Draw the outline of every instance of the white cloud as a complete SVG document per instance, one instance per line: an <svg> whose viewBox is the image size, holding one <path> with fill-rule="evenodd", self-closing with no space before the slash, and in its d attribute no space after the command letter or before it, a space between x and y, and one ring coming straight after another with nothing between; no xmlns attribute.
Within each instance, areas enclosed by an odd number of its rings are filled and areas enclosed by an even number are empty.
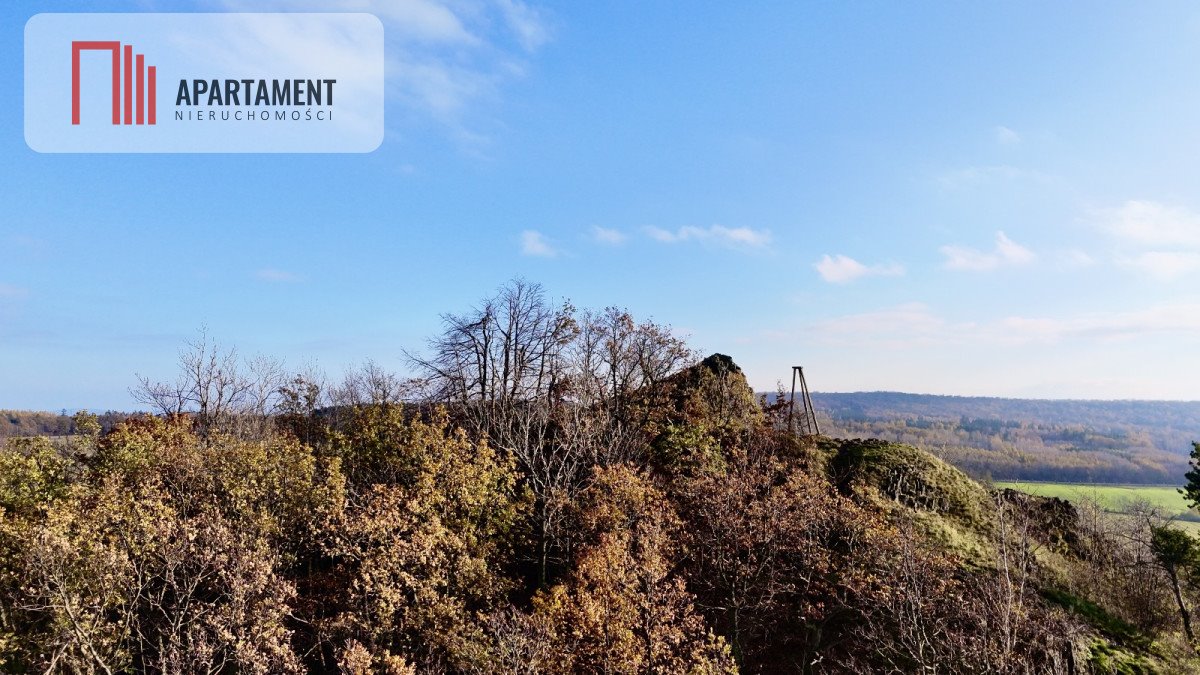
<svg viewBox="0 0 1200 675"><path fill-rule="evenodd" d="M1200 253L1185 251L1149 251L1130 257L1119 258L1116 263L1122 267L1135 270L1161 281L1170 281L1181 277L1200 269Z"/></svg>
<svg viewBox="0 0 1200 675"><path fill-rule="evenodd" d="M521 233L521 253L526 256L543 257L556 257L559 252L555 249L541 233L535 230L526 230Z"/></svg>
<svg viewBox="0 0 1200 675"><path fill-rule="evenodd" d="M906 303L895 307L821 320L812 325L811 333L824 343L843 346L848 344L881 347L910 347L942 343L951 337L947 322L933 313L929 307L921 303Z"/></svg>
<svg viewBox="0 0 1200 675"><path fill-rule="evenodd" d="M869 312L830 318L815 322L805 331L825 344L863 348L905 349L919 347L957 345L976 345L1015 346L1033 344L1050 344L1079 339L1088 343L1098 341L1119 341L1160 334L1191 335L1200 330L1200 304L1158 305L1140 309L1099 313L1085 313L1058 317L1012 316L980 322L948 320L921 303L909 303Z"/></svg>
<svg viewBox="0 0 1200 675"><path fill-rule="evenodd" d="M550 33L547 23L538 10L518 0L497 0L497 4L501 10L508 25L524 49L528 52L534 51L550 39Z"/></svg>
<svg viewBox="0 0 1200 675"><path fill-rule="evenodd" d="M1200 215L1183 208L1173 207L1150 201L1128 200L1121 207L1097 211L1103 227L1112 234L1130 244L1153 246L1166 246L1177 245L1191 247L1200 247Z"/></svg>
<svg viewBox="0 0 1200 675"><path fill-rule="evenodd" d="M223 24L220 49L208 49L205 38L168 30L164 35L182 54L202 52L213 66L235 73L305 73L338 72L337 88L339 99L337 125L345 131L354 133L355 142L372 147L378 143L381 130L378 120L378 109L385 104L385 93L379 85L384 81L386 69L377 50L384 45L368 36L376 34L361 24L349 24L319 20L314 13L281 12L272 14L261 13L263 9L255 9L239 21ZM216 4L223 7L251 9L240 0L225 0ZM279 8L286 9L297 3L278 2Z"/></svg>
<svg viewBox="0 0 1200 675"><path fill-rule="evenodd" d="M295 283L302 280L299 276L293 273L273 268L266 268L258 270L255 274L256 278L262 281L272 283Z"/></svg>
<svg viewBox="0 0 1200 675"><path fill-rule="evenodd" d="M1019 133L1003 125L995 126L993 131L996 142L1003 145L1010 145L1020 143L1022 139Z"/></svg>
<svg viewBox="0 0 1200 675"><path fill-rule="evenodd" d="M992 329L996 338L1011 342L1054 342L1074 338L1116 340L1152 334L1171 333L1192 333L1200 329L1200 305L1192 304L1155 306L1143 309L1115 312L1083 314L1061 318L1045 318L1009 317L998 322Z"/></svg>
<svg viewBox="0 0 1200 675"><path fill-rule="evenodd" d="M272 11L295 12L370 12L385 24L387 93L409 111L432 119L447 129L451 137L470 150L487 145L489 136L480 128L495 126L487 111L505 83L521 78L527 69L526 60L552 36L542 11L519 0L209 0L211 5L231 11L260 12Z"/></svg>
<svg viewBox="0 0 1200 675"><path fill-rule="evenodd" d="M997 231L994 250L984 251L958 245L945 245L939 249L946 259L944 265L947 269L970 271L991 271L1002 267L1022 265L1032 262L1036 257L1033 252L1008 238L1003 231Z"/></svg>
<svg viewBox="0 0 1200 675"><path fill-rule="evenodd" d="M1068 268L1074 268L1074 269L1094 266L1097 262L1093 256L1086 252L1079 249L1071 249L1062 253L1060 259L1062 265Z"/></svg>
<svg viewBox="0 0 1200 675"><path fill-rule="evenodd" d="M622 244L627 240L627 236L619 230L596 226L592 228L592 236L594 240L600 243L608 245L618 245Z"/></svg>
<svg viewBox="0 0 1200 675"><path fill-rule="evenodd" d="M1025 181L1043 185L1054 182L1055 178L1040 171L1005 165L991 165L989 166L974 166L948 171L938 175L935 179L938 185L945 189L954 190L980 186L981 185L999 182Z"/></svg>
<svg viewBox="0 0 1200 675"><path fill-rule="evenodd" d="M850 257L840 254L833 256L826 254L814 266L825 282L843 284L868 276L900 276L904 274L904 267L894 263L883 265L868 266Z"/></svg>
<svg viewBox="0 0 1200 675"><path fill-rule="evenodd" d="M656 227L648 227L644 229L648 236L660 242L670 244L692 241L696 241L729 247L763 247L771 242L771 233L766 230L757 230L747 227L729 228L719 225L713 225L707 228L701 228L693 226L684 226L672 231Z"/></svg>
<svg viewBox="0 0 1200 675"><path fill-rule="evenodd" d="M1113 238L1117 251L1113 258L1116 265L1159 281L1172 281L1200 270L1200 215L1185 208L1144 200L1128 200L1118 207L1093 211L1095 225Z"/></svg>
<svg viewBox="0 0 1200 675"><path fill-rule="evenodd" d="M365 12L373 14L386 23L389 34L405 42L457 46L475 46L483 43L482 39L466 26L464 20L468 13L467 6L435 0L215 0L214 4L232 11L255 12Z"/></svg>
<svg viewBox="0 0 1200 675"><path fill-rule="evenodd" d="M676 235L664 229L652 226L644 228L645 233L651 238L662 243L673 243L679 240Z"/></svg>

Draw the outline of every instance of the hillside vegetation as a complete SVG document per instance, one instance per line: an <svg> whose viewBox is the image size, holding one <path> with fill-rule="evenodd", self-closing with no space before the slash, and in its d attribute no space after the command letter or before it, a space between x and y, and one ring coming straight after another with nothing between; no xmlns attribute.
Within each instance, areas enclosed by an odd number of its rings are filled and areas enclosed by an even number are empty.
<svg viewBox="0 0 1200 675"><path fill-rule="evenodd" d="M180 354L185 376L166 384L143 380L141 396L160 413L131 418L108 430L87 414L76 415L73 436L13 439L0 452L0 669L6 672L300 673L1085 673L1197 673L1188 618L1200 579L1200 554L1191 537L1147 517L1114 521L1063 501L986 488L947 462L917 447L880 440L798 437L786 432L786 409L756 397L733 359L717 354L701 359L667 328L612 309L592 313L549 304L538 287L516 282L446 326L413 361L424 377L406 382L369 363L332 387L310 374L274 379L275 389L260 387L262 372L202 339Z"/></svg>

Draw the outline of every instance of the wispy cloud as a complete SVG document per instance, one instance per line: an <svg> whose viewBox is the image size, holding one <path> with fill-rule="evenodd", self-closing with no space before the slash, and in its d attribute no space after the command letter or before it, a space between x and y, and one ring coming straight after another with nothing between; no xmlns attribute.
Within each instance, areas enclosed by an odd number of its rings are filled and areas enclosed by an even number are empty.
<svg viewBox="0 0 1200 675"><path fill-rule="evenodd" d="M1014 342L1057 342L1073 338L1119 340L1146 335L1168 333L1179 333L1190 334L1200 330L1200 304L1171 304L1126 311L1082 314L1058 318L1042 318L1010 317L1002 320L995 326L990 328L996 338Z"/></svg>
<svg viewBox="0 0 1200 675"><path fill-rule="evenodd" d="M1098 313L1083 313L1056 317L1036 316L1012 316L979 322L950 320L921 303L907 303L874 311L835 317L815 322L806 328L806 333L826 344L867 348L902 349L935 346L987 344L1001 346L1015 346L1040 343L1049 344L1078 340L1087 341L1118 341L1158 334L1193 334L1200 330L1200 304L1180 304L1158 305L1139 309Z"/></svg>
<svg viewBox="0 0 1200 675"><path fill-rule="evenodd" d="M1169 206L1151 201L1129 200L1117 208L1097 210L1096 214L1103 228L1115 236L1131 244L1153 246L1173 246L1200 247L1200 215L1183 208Z"/></svg>
<svg viewBox="0 0 1200 675"><path fill-rule="evenodd" d="M467 29L462 19L449 3L432 0L214 0L213 4L235 11L350 12L369 12L388 24L388 32L404 41L431 44L443 44L472 46L479 44L480 39Z"/></svg>
<svg viewBox="0 0 1200 675"><path fill-rule="evenodd" d="M22 299L28 296L28 289L4 283L0 283L0 299Z"/></svg>
<svg viewBox="0 0 1200 675"><path fill-rule="evenodd" d="M293 273L286 271L273 268L264 268L256 271L255 276L258 280L270 283L296 283L302 281L301 277Z"/></svg>
<svg viewBox="0 0 1200 675"><path fill-rule="evenodd" d="M1002 145L1012 145L1020 143L1022 140L1021 134L1006 126L1000 125L993 128L993 134L996 142Z"/></svg>
<svg viewBox="0 0 1200 675"><path fill-rule="evenodd" d="M1071 269L1076 269L1094 266L1098 262L1091 254L1079 249L1071 249L1062 253L1059 257L1061 266Z"/></svg>
<svg viewBox="0 0 1200 675"><path fill-rule="evenodd" d="M906 303L895 307L825 319L814 323L807 331L826 344L844 345L848 344L890 348L911 347L945 343L954 332L949 330L947 322L922 303Z"/></svg>
<svg viewBox="0 0 1200 675"><path fill-rule="evenodd" d="M518 0L496 0L498 5L504 17L507 24L523 48L528 52L535 51L550 39L550 31L549 26L541 11Z"/></svg>
<svg viewBox="0 0 1200 675"><path fill-rule="evenodd" d="M693 241L727 247L760 248L769 244L772 238L770 232L746 227L730 228L719 225L713 225L707 228L684 226L672 231L656 227L645 227L645 233L651 238L662 243L673 244Z"/></svg>
<svg viewBox="0 0 1200 675"><path fill-rule="evenodd" d="M986 166L972 166L944 172L934 178L937 184L944 189L953 190L976 187L999 182L1026 181L1038 184L1048 184L1054 182L1054 177L1038 170L1022 168L1009 165L988 165Z"/></svg>
<svg viewBox="0 0 1200 675"><path fill-rule="evenodd" d="M1095 210L1091 215L1097 227L1112 238L1118 248L1112 259L1119 268L1133 271L1157 281L1172 281L1200 271L1200 215L1185 208L1144 200L1129 200L1117 207Z"/></svg>
<svg viewBox="0 0 1200 675"><path fill-rule="evenodd" d="M1134 270L1161 281L1171 281L1200 270L1200 253L1188 251L1147 251L1131 257L1118 257L1117 262L1118 266Z"/></svg>
<svg viewBox="0 0 1200 675"><path fill-rule="evenodd" d="M549 242L542 233L535 230L526 230L521 233L521 252L524 256L555 258L559 253Z"/></svg>
<svg viewBox="0 0 1200 675"><path fill-rule="evenodd" d="M864 277L875 276L902 276L905 272L903 266L893 263L868 266L850 257L840 254L832 256L826 254L814 266L822 279L829 283L844 284Z"/></svg>
<svg viewBox="0 0 1200 675"><path fill-rule="evenodd" d="M596 241L603 244L615 246L623 244L627 240L627 236L619 230L596 226L592 228L592 238Z"/></svg>
<svg viewBox="0 0 1200 675"><path fill-rule="evenodd" d="M416 115L432 119L447 129L451 137L470 150L477 150L490 142L485 129L496 125L487 112L505 84L523 77L535 52L553 36L545 11L519 0L483 0L463 2L455 0L209 0L209 4L231 11L371 12L385 24L388 94L408 110L399 119Z"/></svg>
<svg viewBox="0 0 1200 675"><path fill-rule="evenodd" d="M947 245L940 247L940 251L945 257L944 265L947 269L978 272L995 270L1004 267L1023 265L1032 262L1036 256L1032 251L1008 238L1003 231L997 231L995 241L995 246L990 252L959 245Z"/></svg>

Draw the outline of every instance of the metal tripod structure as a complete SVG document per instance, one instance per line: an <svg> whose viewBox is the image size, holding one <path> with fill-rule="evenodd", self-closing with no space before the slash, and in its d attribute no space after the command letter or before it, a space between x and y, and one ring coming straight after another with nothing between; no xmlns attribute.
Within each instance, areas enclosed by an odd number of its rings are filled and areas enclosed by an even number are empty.
<svg viewBox="0 0 1200 675"><path fill-rule="evenodd" d="M788 426L789 432L794 433L798 432L802 435L821 435L803 371L802 366L792 366L792 383L788 414ZM796 405L797 383L799 383L801 396L801 410L798 416L795 409Z"/></svg>

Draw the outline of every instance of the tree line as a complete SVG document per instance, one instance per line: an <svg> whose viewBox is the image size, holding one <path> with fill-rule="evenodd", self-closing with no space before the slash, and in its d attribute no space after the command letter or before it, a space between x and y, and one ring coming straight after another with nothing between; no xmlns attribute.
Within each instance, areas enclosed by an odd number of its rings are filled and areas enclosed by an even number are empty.
<svg viewBox="0 0 1200 675"><path fill-rule="evenodd" d="M916 444L933 450L977 476L1005 480L1039 480L1069 482L1144 483L1178 483L1187 469L1187 453L1191 442L1200 436L1200 401L1085 400L1046 400L924 395L883 392L817 393L812 396L819 412L837 434L869 436ZM1097 392L1097 397L1107 397L1120 392Z"/></svg>
<svg viewBox="0 0 1200 675"><path fill-rule="evenodd" d="M822 425L838 436L880 438L924 447L980 479L1129 484L1178 484L1187 470L1188 460L1184 450L1167 451L1159 448L1149 432L1141 428L1096 429L1080 423L1068 424L1041 423L1018 420L967 418L910 418L858 416L854 418L831 418Z"/></svg>

